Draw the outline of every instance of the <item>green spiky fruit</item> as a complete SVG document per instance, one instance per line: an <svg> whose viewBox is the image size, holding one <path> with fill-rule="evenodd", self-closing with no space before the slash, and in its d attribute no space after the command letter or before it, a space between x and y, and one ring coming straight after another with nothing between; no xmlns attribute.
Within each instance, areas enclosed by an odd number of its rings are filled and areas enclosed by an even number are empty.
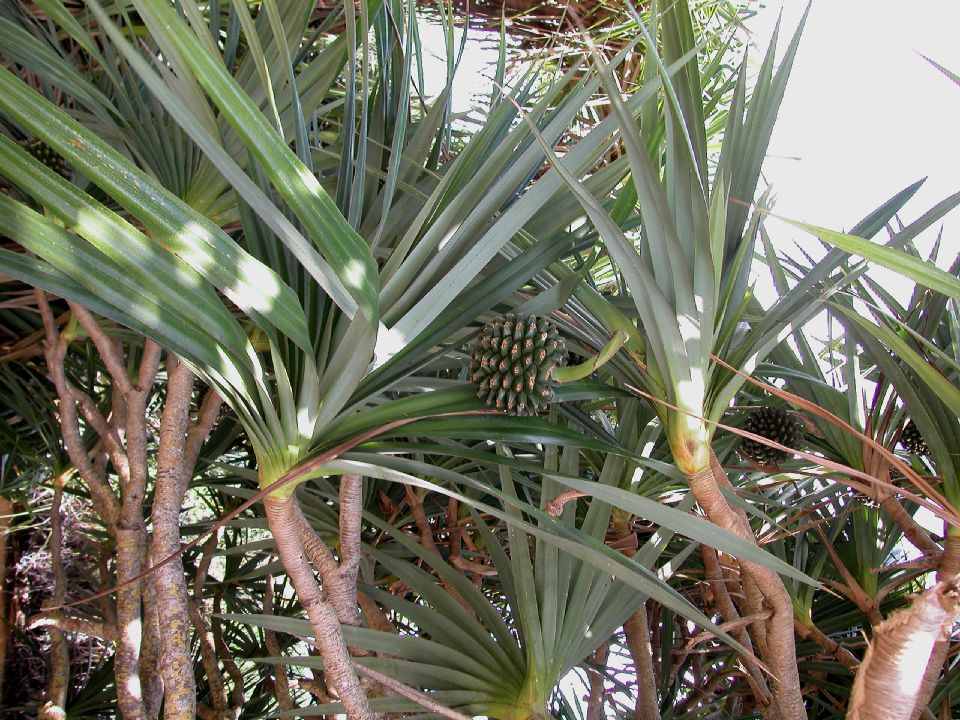
<svg viewBox="0 0 960 720"><path fill-rule="evenodd" d="M471 353L470 380L479 386L478 396L488 405L509 414L518 416L533 415L547 406L554 396L552 375L557 365L562 364L565 356L565 345L555 325L546 318L520 313L509 313L484 326L476 339Z"/></svg>
<svg viewBox="0 0 960 720"><path fill-rule="evenodd" d="M33 156L49 168L67 179L71 179L71 171L64 158L54 151L51 147L41 140L37 139L23 143L23 147Z"/></svg>
<svg viewBox="0 0 960 720"><path fill-rule="evenodd" d="M753 411L747 418L744 428L747 431L791 448L798 448L803 438L803 425L784 408L776 406L766 406ZM762 465L775 465L788 457L788 453L778 449L744 437L741 446L741 453L747 457Z"/></svg>
<svg viewBox="0 0 960 720"><path fill-rule="evenodd" d="M929 448L919 430L912 419L907 421L900 435L900 442L907 451L909 453L917 455L929 455Z"/></svg>

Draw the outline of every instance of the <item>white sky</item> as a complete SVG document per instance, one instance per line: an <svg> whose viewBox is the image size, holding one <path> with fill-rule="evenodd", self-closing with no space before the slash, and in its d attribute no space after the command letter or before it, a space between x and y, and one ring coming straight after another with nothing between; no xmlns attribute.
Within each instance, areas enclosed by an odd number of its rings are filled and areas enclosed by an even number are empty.
<svg viewBox="0 0 960 720"><path fill-rule="evenodd" d="M813 0L764 167L764 179L773 187L774 213L836 230L847 230L897 192L923 177L928 179L899 215L906 225L960 188L960 88L923 58L921 53L960 75L960 0ZM469 109L477 93L488 95L497 51L489 36L473 30L454 85L453 106L458 113ZM751 58L759 65L775 24L782 13L779 52L786 47L806 7L806 0L767 0L746 26L754 36ZM938 265L946 268L960 251L960 210L954 211L914 241L925 258L939 233L943 232ZM817 239L771 217L765 224L779 253L795 254L795 243L817 257L821 254ZM868 273L905 304L913 289L911 281L875 265ZM445 63L437 56L425 69L428 95L438 93L446 81ZM758 299L767 306L776 298L768 272L759 264L752 277ZM420 24L425 49L443 55L442 33L438 27ZM828 334L824 315L819 315L807 328L809 338L824 340Z"/></svg>
<svg viewBox="0 0 960 720"><path fill-rule="evenodd" d="M814 0L763 169L777 196L776 213L840 231L848 228L895 193L923 176L928 179L900 215L905 222L914 220L939 201L960 190L960 88L922 58L923 54L960 76L960 3L956 0L916 0L907 3L890 0ZM759 50L766 48L778 16L782 13L781 49L797 24L807 4L799 0L768 2L748 24ZM960 250L960 210L955 210L917 240L918 249L925 255L943 228L939 266L946 267ZM774 219L767 225L776 244L786 250L794 240L806 245L804 234ZM904 301L909 294L910 281L875 266L869 272ZM925 511L916 516L925 527L940 533L943 524ZM823 337L825 324L819 323L808 330ZM767 284L762 278L757 290L760 297Z"/></svg>
<svg viewBox="0 0 960 720"><path fill-rule="evenodd" d="M848 228L900 189L927 175L928 180L902 214L905 221L914 219L940 200L960 189L960 89L924 60L920 52L960 75L960 3L955 0L916 0L907 3L890 0L814 0L771 144L765 170L777 196L776 213L839 230ZM769 1L748 24L760 49L765 49L778 14L783 11L783 29L792 34L807 3L798 0ZM948 260L960 250L960 213L954 211L945 219L941 254ZM777 238L798 236L798 232L776 223L769 228ZM922 245L927 249L935 237L933 232Z"/></svg>
<svg viewBox="0 0 960 720"><path fill-rule="evenodd" d="M929 178L901 215L906 222L912 220L960 188L960 89L917 54L923 53L960 75L960 0L814 0L770 147L764 175L774 188L777 213L837 230L847 229L903 187L925 176ZM472 93L488 91L496 50L470 41L454 85L454 108L460 112L470 107ZM783 14L780 48L785 47L806 6L805 0L777 0L764 3L746 26L754 33L753 58L759 63L779 13ZM940 265L947 264L960 249L960 211L945 219ZM805 244L803 233L773 220L768 226L779 246L786 248L795 240ZM445 82L445 65L439 58L426 68L428 92L438 92ZM443 53L442 34L437 26L420 25L425 47ZM939 225L918 242L923 253L931 246ZM891 276L891 283L906 285L906 281ZM482 34L471 29L471 41Z"/></svg>

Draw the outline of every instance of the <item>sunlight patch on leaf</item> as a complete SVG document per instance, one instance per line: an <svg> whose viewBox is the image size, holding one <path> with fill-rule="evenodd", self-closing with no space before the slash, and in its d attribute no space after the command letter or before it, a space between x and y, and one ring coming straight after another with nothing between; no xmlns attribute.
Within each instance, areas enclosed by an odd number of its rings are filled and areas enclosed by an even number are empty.
<svg viewBox="0 0 960 720"><path fill-rule="evenodd" d="M401 351L408 344L408 339L405 333L396 327L388 328L382 323L380 323L374 350L374 362L371 370L375 369L383 365Z"/></svg>
<svg viewBox="0 0 960 720"><path fill-rule="evenodd" d="M357 260L352 260L347 263L344 271L346 278L348 284L357 287L363 286L365 272L364 269L363 264Z"/></svg>

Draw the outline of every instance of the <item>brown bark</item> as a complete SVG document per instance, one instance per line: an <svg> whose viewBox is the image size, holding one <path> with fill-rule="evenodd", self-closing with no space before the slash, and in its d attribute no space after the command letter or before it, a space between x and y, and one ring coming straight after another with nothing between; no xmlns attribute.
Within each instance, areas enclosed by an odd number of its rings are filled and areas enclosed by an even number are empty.
<svg viewBox="0 0 960 720"><path fill-rule="evenodd" d="M50 639L49 675L45 701L38 715L39 720L64 720L66 716L66 702L69 685L69 649L64 633L59 627L50 626L46 628ZM61 507L65 475L59 475L54 480L54 492L50 509L50 525L49 548L54 584L52 595L47 604L51 607L62 605L65 599L66 585L66 575L62 559L62 528Z"/></svg>
<svg viewBox="0 0 960 720"><path fill-rule="evenodd" d="M6 666L10 629L10 625L7 621L8 594L7 581L7 539L10 529L13 510L13 503L6 497L0 494L0 707L3 703L4 671Z"/></svg>
<svg viewBox="0 0 960 720"><path fill-rule="evenodd" d="M204 668L208 690L211 696L214 710L219 711L227 709L227 695L217 658L217 654L214 636L203 616L197 603L191 599L188 605L188 612L198 638L201 658Z"/></svg>
<svg viewBox="0 0 960 720"><path fill-rule="evenodd" d="M771 672L770 685L773 711L778 720L805 720L806 716L800 686L793 627L793 607L785 586L777 573L756 563L740 559L741 573L746 581L752 582L771 611L770 618L764 623L766 647L762 659ZM713 523L739 536L746 541L756 544L756 539L742 512L738 514L722 494L721 487L730 483L711 449L710 466L688 477L689 485L698 503Z"/></svg>
<svg viewBox="0 0 960 720"><path fill-rule="evenodd" d="M945 661L949 652L951 644L948 636L937 640L927 665L915 708L910 720L917 720L922 716L928 705L943 671ZM960 536L948 531L944 545L944 549L938 569L938 581L943 582L956 577L960 574Z"/></svg>
<svg viewBox="0 0 960 720"><path fill-rule="evenodd" d="M314 632L315 641L322 655L327 680L343 705L349 720L374 720L374 716L359 679L351 664L351 659L345 643L336 611L325 599L304 554L304 549L301 539L301 519L295 496L286 497L268 496L264 501L268 522L275 539L278 553L285 570L309 619Z"/></svg>
<svg viewBox="0 0 960 720"><path fill-rule="evenodd" d="M167 556L180 547L178 514L188 476L182 468L192 465L210 426L201 409L202 422L187 432L193 378L189 371L170 362L171 390L162 425L171 426L166 433L161 426L161 456L156 460L160 471L153 516L156 535L151 547L142 513L148 478L146 407L163 352L157 344L146 339L139 354L139 363L131 376L124 342L110 336L84 307L69 302L72 315L90 337L111 379L111 411L106 417L92 399L69 382L63 366L70 339L60 334L44 295L37 293L37 302L44 322L46 363L59 398L61 433L71 460L90 492L94 507L113 537L116 550L116 603L102 607L105 626L116 629L115 671L119 713L126 719L157 718L162 703L166 717L195 717L192 689L193 674L182 567L179 562L163 567L145 582L135 580L157 555ZM88 454L80 432L80 418L99 435L96 447ZM108 481L108 461L117 476L119 496ZM106 563L101 563L101 581L108 584ZM167 698L161 675L166 675ZM70 619L56 617L57 625Z"/></svg>
<svg viewBox="0 0 960 720"><path fill-rule="evenodd" d="M714 601L721 616L725 623L737 623L740 617L731 597L723 573L716 550L710 546L701 545L701 553L704 563L706 578L713 592ZM755 662L748 657L740 657L747 671L747 679L755 695L758 705L765 707L769 706L771 700L766 681ZM743 627L737 627L732 633L733 637L750 652L754 652L749 633Z"/></svg>
<svg viewBox="0 0 960 720"><path fill-rule="evenodd" d="M161 421L154 498L151 515L153 530L150 547L152 561L156 564L180 550L180 514L191 469L185 466L184 445L188 428L194 377L189 368L167 354L167 394ZM157 620L163 631L159 636L161 654L160 667L164 688L163 716L167 720L192 720L196 714L196 694L191 647L191 632L188 607L189 599L181 559L157 567L152 577L156 600Z"/></svg>
<svg viewBox="0 0 960 720"><path fill-rule="evenodd" d="M404 484L406 499L418 529L421 544L429 551L440 554L433 536L433 530L422 504L415 491L411 486ZM449 582L441 578L441 584L448 594L469 612L473 612L472 607Z"/></svg>
<svg viewBox="0 0 960 720"><path fill-rule="evenodd" d="M388 617L380 608L373 599L362 593L358 593L358 600L366 620L366 627L384 632L397 633L397 630Z"/></svg>
<svg viewBox="0 0 960 720"><path fill-rule="evenodd" d="M651 635L645 600L624 623L623 628L625 638L632 660L637 683L637 696L634 712L634 720L660 720L658 687L651 644ZM630 514L620 514L615 509L610 532L614 539L614 543L622 545L624 541L631 540L620 551L627 557L634 558L637 551L637 536L633 528L634 516ZM548 504L556 502L556 498Z"/></svg>
<svg viewBox="0 0 960 720"><path fill-rule="evenodd" d="M161 660L160 629L155 588L151 578L141 586L143 623L143 638L141 644L140 675L144 690L144 706L147 717L152 719L159 718L164 698L164 687L161 672ZM141 541L141 565L149 569L150 563L145 527Z"/></svg>
<svg viewBox="0 0 960 720"><path fill-rule="evenodd" d="M335 586L331 588L336 598L336 606L340 609L338 615L343 623L358 627L361 623L357 594L357 582L361 557L362 513L362 476L353 474L341 475L339 487L339 565L336 575L337 580Z"/></svg>
<svg viewBox="0 0 960 720"><path fill-rule="evenodd" d="M102 471L91 462L81 436L77 411L78 397L84 396L67 381L63 365L68 345L67 339L59 335L52 313L44 295L37 290L37 299L46 330L44 347L47 370L58 394L61 435L71 461L89 490L96 511L110 532L114 535L120 509L118 499L109 485Z"/></svg>
<svg viewBox="0 0 960 720"><path fill-rule="evenodd" d="M145 697L141 669L141 656L144 638L144 621L141 609L143 594L142 583L138 581L122 584L141 575L146 546L146 531L143 518L143 502L146 490L147 470L145 410L147 398L160 360L160 347L151 341L146 341L141 360L136 388L131 383L114 345L106 338L99 341L97 335L103 334L96 322L84 309L71 305L81 324L87 329L109 369L116 389L120 390L124 404L123 421L127 468L117 468L120 479L121 493L120 517L117 528L117 579L121 585L117 592L117 620L120 633L115 662L119 706L126 720L137 720L151 717L156 695L154 682L148 682Z"/></svg>
<svg viewBox="0 0 960 720"><path fill-rule="evenodd" d="M114 665L117 683L118 705L125 720L136 720L152 717L158 701L159 682L151 671L155 659L151 637L147 635L146 698L141 670L141 654L144 644L144 624L141 606L143 595L141 583L131 581L140 575L146 555L146 530L143 518L143 504L148 476L147 461L146 403L160 362L161 348L149 339L144 342L135 385L128 374L120 345L106 334L88 310L70 301L71 311L81 326L87 331L110 375L116 417L111 426L100 429L100 438L105 442L120 483L119 511L116 521L117 579L121 585L117 592L117 625L119 634ZM97 416L85 403L80 402L88 418ZM119 448L118 439L124 442Z"/></svg>
<svg viewBox="0 0 960 720"><path fill-rule="evenodd" d="M847 716L847 720L906 720L911 717L920 695L928 659L937 641L942 640L960 608L960 582L956 577L942 582L922 594L910 607L899 610L877 628L854 682Z"/></svg>
<svg viewBox="0 0 960 720"><path fill-rule="evenodd" d="M860 661L846 648L827 636L813 624L805 625L795 621L795 627L799 635L806 640L811 640L816 643L828 653L833 656L842 664L854 673L859 669Z"/></svg>
<svg viewBox="0 0 960 720"><path fill-rule="evenodd" d="M45 351L49 373L58 393L62 433L69 456L89 490L95 507L114 539L116 550L116 604L103 607L105 624L116 629L115 675L120 713L124 718L157 718L162 703L166 718L193 718L196 712L187 591L180 559L160 567L145 581L134 580L154 561L165 559L180 549L179 514L185 491L202 445L214 423L222 402L215 392L208 392L201 406L197 423L189 424L194 375L169 355L169 390L161 424L157 463L158 471L153 516L154 537L149 542L143 515L143 504L148 481L146 408L163 350L149 339L144 342L134 376L129 373L125 344L109 335L85 308L70 302L71 313L92 341L111 378L111 413L105 417L95 402L68 381L63 364L70 340L60 334L44 295L35 294L44 323ZM100 436L92 453L87 453L80 431L80 414L88 427ZM118 476L119 497L107 479L108 461ZM109 585L106 563L101 563L101 581Z"/></svg>
<svg viewBox="0 0 960 720"><path fill-rule="evenodd" d="M218 717L227 717L232 713L238 716L243 708L244 698L243 687L244 683L243 676L224 641L218 624L210 625L204 617L201 608L203 589L211 562L221 534L217 531L211 534L204 546L194 575L193 596L188 606L192 623L198 636L201 656L205 671L207 687L213 703L212 713L219 713ZM219 408L219 397L216 410L208 408L208 398L216 396L213 391L209 391L200 409L200 418L191 431L206 425L208 433ZM228 697L220 664L221 662L235 684L230 694L232 709L228 712ZM215 598L215 611L219 611L219 604ZM202 716L202 710L198 705L198 715ZM212 412L212 419L204 420ZM185 453L194 458L190 453L188 448Z"/></svg>
<svg viewBox="0 0 960 720"><path fill-rule="evenodd" d="M143 692L139 670L142 635L141 596L139 583L135 582L120 588L117 592L117 615L118 637L114 666L118 693L118 704L122 717L126 720L145 720L146 716L143 700ZM130 529L122 520L117 529L117 577L120 582L139 575L141 568L139 547L140 529L137 525Z"/></svg>
<svg viewBox="0 0 960 720"><path fill-rule="evenodd" d="M753 577L748 573L728 569L725 573L725 587L738 584L742 590L738 603L742 608L744 614L750 616L757 615L763 612L764 596ZM767 627L765 623L752 623L747 628L756 652L762 657L767 656ZM713 478L722 492L732 494L736 492L711 448L710 455L710 468L713 474ZM738 506L729 504L724 497L724 503L730 509L746 535L753 537L750 522L745 511ZM760 708L764 711L764 718L775 720L777 709L769 704L769 690L764 683L758 697Z"/></svg>
<svg viewBox="0 0 960 720"><path fill-rule="evenodd" d="M82 634L108 642L116 642L117 631L115 626L102 622L94 621L76 617L63 615L59 612L41 612L31 618L28 624L28 629L33 629L49 627L55 627L65 632Z"/></svg>
<svg viewBox="0 0 960 720"><path fill-rule="evenodd" d="M113 577L109 564L111 549L107 543L99 543L97 555L99 592L105 592L114 586ZM112 627L116 633L116 608L107 595L96 600L97 606L105 625ZM116 634L111 641L116 643Z"/></svg>
<svg viewBox="0 0 960 720"><path fill-rule="evenodd" d="M909 541L927 557L936 558L941 552L940 547L933 541L928 533L905 509L897 497L891 494L880 499L879 505L896 525L902 530Z"/></svg>
<svg viewBox="0 0 960 720"><path fill-rule="evenodd" d="M706 677L702 683L691 688L691 692L675 706L674 710L677 717L683 717L687 711L698 703L706 704L711 703L722 704L715 696L722 689L721 685L728 679L741 674L739 670L725 669L717 669ZM711 713L707 718L714 718L718 719L730 716L722 711Z"/></svg>
<svg viewBox="0 0 960 720"><path fill-rule="evenodd" d="M634 714L635 720L660 720L658 689L653 664L653 656L650 638L650 631L645 602L632 614L623 627L628 648L632 658L637 679L637 697Z"/></svg>
<svg viewBox="0 0 960 720"><path fill-rule="evenodd" d="M849 570L829 540L821 527L817 525L815 529L820 536L823 544L845 584L841 583L831 583L831 586L836 588L854 603L868 618L871 625L875 626L884 621L879 606L879 597L872 596L864 590L858 581Z"/></svg>
<svg viewBox="0 0 960 720"><path fill-rule="evenodd" d="M740 572L739 577L743 591L742 605L748 614L756 614L764 605L763 595L751 576L747 573ZM765 623L754 623L748 627L756 652L759 653L758 657L766 657L768 652L767 637L767 628Z"/></svg>
<svg viewBox="0 0 960 720"><path fill-rule="evenodd" d="M605 685L603 673L590 668L588 672L589 686L589 694L587 700L586 720L604 720L604 695ZM591 654L591 664L601 667L605 667L609 653L609 641L606 641Z"/></svg>
<svg viewBox="0 0 960 720"><path fill-rule="evenodd" d="M95 508L116 542L118 578L133 577L139 570L140 560L139 525L143 520L138 516L131 524L130 509L124 515L124 508L107 481L105 474L105 463L91 461L81 435L77 407L81 408L88 423L98 431L122 482L129 474L129 465L120 445L121 441L116 427L106 422L90 399L70 384L66 377L64 362L69 343L67 337L60 335L45 295L37 290L35 294L45 329L44 349L47 368L58 395L61 435L71 461L88 488ZM139 587L135 584L117 592L117 626L119 631L115 661L115 672L119 708L126 720L139 720L144 717L138 665L141 636L140 628ZM125 369L115 356L115 348L104 337L102 331L84 310L72 307L77 317L95 340L99 340L98 350L109 355L105 361L110 369L123 369L123 380L113 380L130 385Z"/></svg>
<svg viewBox="0 0 960 720"><path fill-rule="evenodd" d="M231 679L233 686L230 692L231 703L233 707L239 709L243 707L244 699L244 677L223 637L222 624L218 618L211 617L210 627L214 640L216 651L224 668ZM221 612L219 593L214 595L213 606L213 613Z"/></svg>
<svg viewBox="0 0 960 720"><path fill-rule="evenodd" d="M868 484L865 494L878 503L890 519L899 527L910 542L926 556L932 559L940 556L941 549L926 530L906 511L896 493L896 488L891 482L891 466L889 458L877 448L868 443L863 443L863 465L866 472L875 477L877 482ZM868 422L867 433L873 435L872 422Z"/></svg>
<svg viewBox="0 0 960 720"><path fill-rule="evenodd" d="M286 666L281 663L277 663L272 666L274 675L273 690L280 710L285 711L293 708ZM272 575L268 574L265 579L265 587L263 599L263 615L273 615L274 580ZM264 629L264 641L269 654L274 657L281 657L282 653L275 631Z"/></svg>

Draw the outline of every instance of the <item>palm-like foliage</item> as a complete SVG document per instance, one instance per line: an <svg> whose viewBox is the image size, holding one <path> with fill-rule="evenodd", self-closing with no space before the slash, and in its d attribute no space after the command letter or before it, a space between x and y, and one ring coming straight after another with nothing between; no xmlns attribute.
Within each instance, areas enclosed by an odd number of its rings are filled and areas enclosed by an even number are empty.
<svg viewBox="0 0 960 720"><path fill-rule="evenodd" d="M517 111L510 102L498 102L488 125L439 177L430 172L431 150L443 122L442 102L424 116L406 141L411 28L398 5L374 6L361 15L359 33L348 18L346 35L300 69L293 57L306 30L305 4L265 5L254 21L242 4L230 9L227 43L218 48L219 23L212 23L213 38L195 6L184 6L185 19L157 2L133 5L158 46L139 49L125 38L135 27L124 11L112 18L95 3L82 24L55 1L42 5L106 82L105 92L11 19L4 26L17 41L10 59L34 67L69 93L77 108L72 118L4 71L3 112L23 133L43 138L111 201L106 205L47 169L12 142L3 143L11 181L47 213L4 197L4 230L40 259L4 252L13 274L60 293L155 339L178 354L226 398L240 418L256 454L261 487L273 491L271 523L278 532L291 526L291 485L273 487L276 480L307 457L363 429L441 412L477 410L460 392L431 393L392 409L377 398L444 346L445 339L555 259L564 239L540 241L509 275L484 270L500 249L562 189L558 177L547 176L533 192L516 197L516 190L535 170L543 157L525 125L510 128ZM324 113L320 104L344 60L348 63L335 204L315 176L305 117ZM600 82L588 73L562 98L551 88L530 109L548 135L560 134ZM371 21L380 52L402 70L370 84L365 51L359 58L349 36L367 38ZM576 152L585 168L595 163L604 138L598 131ZM364 111L353 137L356 105L380 107L385 126L373 126ZM222 221L238 217L242 233L239 245L209 215ZM103 51L84 25L94 20L112 42ZM218 293L249 317L255 334L238 322ZM160 121L168 128L159 144L148 128ZM147 58L160 51L168 64L151 66ZM642 587L653 581L624 565ZM133 165L113 144L126 150L144 166ZM398 186L408 191L402 202L393 202ZM281 557L290 565L289 547L281 541ZM384 257L380 281L374 254ZM343 414L372 404L373 412ZM381 140L393 137L387 157ZM187 162L188 174L171 172ZM410 213L419 195L422 210Z"/></svg>
<svg viewBox="0 0 960 720"><path fill-rule="evenodd" d="M900 602L915 576L903 569L873 572L887 561L913 505L891 519L889 491L873 497L882 512L819 478L758 490L748 467L722 473L734 444L714 430L755 366L889 447L906 412L931 441L931 460L945 487L921 500L952 516L957 313L940 295L923 299L930 310L914 317L845 265L851 251L886 263L950 296L956 280L897 250L956 204L952 197L878 249L863 239L876 235L916 189L908 187L845 235L812 229L838 248L790 279L773 260L754 201L765 149L800 36L794 36L778 69L770 48L750 89L749 64L728 68L724 7L657 3L608 36L609 46L547 81L542 64L495 93L481 128L456 140L446 92L431 103L414 103L419 62L416 16L399 2L365 2L343 16L340 34L328 38L305 0L204 5L146 0L74 10L56 0L39 1L47 23L17 4L0 13L5 68L0 69L0 171L15 189L0 198L0 230L28 253L0 248L8 274L79 303L172 351L224 397L237 419L220 422L200 459L193 495L216 518L257 496L267 505L228 520L221 554L212 543L187 552L201 570L184 569L194 602L221 615L198 616L197 695L205 709L259 715L316 698L307 714L450 711L517 719L575 712L557 697L557 683L623 627L637 675L637 717L699 717L705 713L790 718L805 714L799 679L822 690L806 705L831 718L852 664L839 650L822 666L796 662L864 624L864 596L879 616ZM551 315L584 365L579 380L560 385L550 418L509 418L486 410L467 383L465 344L480 324L508 310ZM797 334L797 356L780 343L831 299L846 319L846 357L877 363L881 381L848 362L845 386L877 381L877 402L865 412L806 371L819 360ZM884 464L872 446L831 425L815 443L818 452L864 476ZM762 236L781 297L769 310L751 297L748 277ZM21 139L41 138L75 169L71 180L46 167L24 148ZM886 308L868 322L836 291L845 285ZM864 594L838 601L811 586L807 575L850 589L854 577ZM634 551L613 549L633 537L635 516L661 527ZM832 542L862 546L870 533L881 535L868 554L833 551ZM276 657L305 650L289 636L314 637L320 657ZM735 606L721 586L740 580L747 597ZM807 523L822 524L822 535L778 533ZM687 514L696 499L715 525ZM653 653L633 646L651 627ZM323 575L323 596L303 553ZM301 675L322 669L329 687ZM794 616L806 642L792 646ZM688 620L714 634L694 638ZM775 673L766 678L753 652Z"/></svg>

